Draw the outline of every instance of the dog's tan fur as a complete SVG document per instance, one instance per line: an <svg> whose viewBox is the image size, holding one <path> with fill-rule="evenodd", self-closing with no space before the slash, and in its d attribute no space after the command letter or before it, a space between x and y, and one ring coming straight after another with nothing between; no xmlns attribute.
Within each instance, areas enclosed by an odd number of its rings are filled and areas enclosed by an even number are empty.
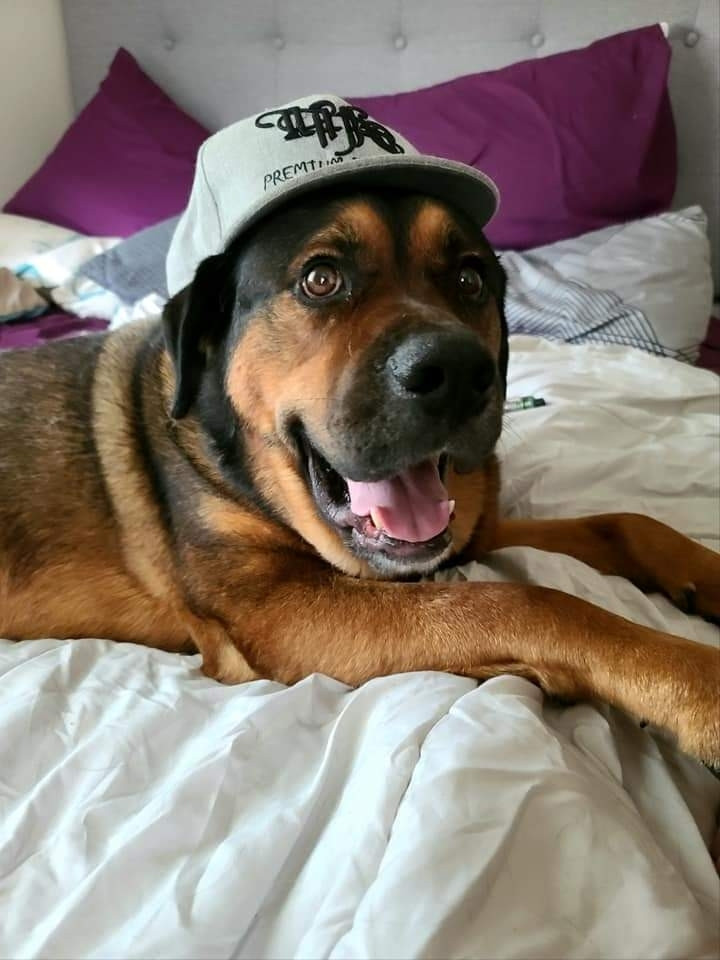
<svg viewBox="0 0 720 960"><path fill-rule="evenodd" d="M639 626L558 591L510 583L464 584L386 582L346 548L338 534L321 520L295 458L277 426L288 409L300 410L316 435L327 439L328 400L340 378L348 378L405 297L415 310L441 308L429 284L408 291L393 270L392 244L385 224L370 206L349 203L328 235L313 238L314 248L325 249L337 231L352 235L380 277L371 300L354 307L351 335L340 320L315 329L313 315L284 292L259 309L227 367L227 393L245 429L246 450L256 488L270 508L266 512L230 491L193 418L171 419L174 372L155 323L137 324L108 336L7 355L0 361L0 635L12 638L101 636L181 652L200 649L206 673L231 684L262 675L291 683L317 670L354 685L382 674L431 668L481 678L507 672L530 678L554 695L604 700L676 733L682 747L709 762L720 762L720 656L715 649ZM451 470L446 483L458 506L451 526L454 554L458 560L478 559L502 545L526 544L575 556L605 573L615 573L708 617L720 618L720 557L652 519L624 514L574 520L503 522L498 516L499 465L492 458L482 471L460 475ZM409 256L420 279L433 263L439 236L454 226L446 210L428 202L411 227ZM501 345L497 306L490 299L477 330L496 357ZM170 479L174 516L171 533L163 517L164 505L148 468L148 456Z"/></svg>

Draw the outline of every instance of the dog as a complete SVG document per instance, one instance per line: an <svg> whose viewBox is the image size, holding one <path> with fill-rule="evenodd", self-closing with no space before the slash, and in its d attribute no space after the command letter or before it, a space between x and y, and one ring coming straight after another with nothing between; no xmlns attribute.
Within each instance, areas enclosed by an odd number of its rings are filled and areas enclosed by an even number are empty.
<svg viewBox="0 0 720 960"><path fill-rule="evenodd" d="M185 653L200 651L205 674L230 684L265 677L291 684L317 670L354 686L381 674L436 669L481 679L506 672L529 678L560 699L605 701L672 732L683 749L711 765L720 762L720 652L705 645L658 633L555 590L512 583L439 583L420 579L443 565L482 559L495 548L520 544L571 555L607 574L623 575L645 591L661 591L683 610L720 618L720 556L650 518L627 514L556 520L503 520L498 513L499 464L494 451L501 431L508 354L504 270L482 232L464 212L434 198L396 190L356 191L339 186L290 202L201 263L191 283L169 300L162 319L133 324L111 333L3 355L0 361L0 635L11 639L101 637Z"/></svg>

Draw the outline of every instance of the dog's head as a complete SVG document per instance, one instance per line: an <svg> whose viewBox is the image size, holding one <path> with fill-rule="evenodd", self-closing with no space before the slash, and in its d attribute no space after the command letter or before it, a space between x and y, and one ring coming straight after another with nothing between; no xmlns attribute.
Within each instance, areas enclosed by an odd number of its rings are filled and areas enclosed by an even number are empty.
<svg viewBox="0 0 720 960"><path fill-rule="evenodd" d="M505 274L481 231L459 211L422 196L375 192L368 194L318 194L282 209L199 265L194 282L171 300L164 314L166 341L175 368L174 418L192 415L199 423L214 458L230 483L295 529L329 561L347 572L395 577L430 572L468 539L480 509L461 477L483 469L500 435L507 363L507 333L503 313Z"/></svg>

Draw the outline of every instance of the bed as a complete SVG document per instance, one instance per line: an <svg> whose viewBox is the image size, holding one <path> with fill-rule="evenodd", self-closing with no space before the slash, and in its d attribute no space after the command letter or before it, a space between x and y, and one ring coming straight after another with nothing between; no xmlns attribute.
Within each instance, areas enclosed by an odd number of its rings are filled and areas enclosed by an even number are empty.
<svg viewBox="0 0 720 960"><path fill-rule="evenodd" d="M609 708L552 703L527 681L501 676L483 684L432 672L380 678L355 691L319 674L289 688L266 680L225 688L200 674L199 659L89 637L70 644L48 639L16 644L0 639L0 956L33 958L440 957L712 958L720 954L720 884L709 848L717 842L720 780L658 733ZM504 470L503 506L508 515L559 517L621 509L649 514L720 551L719 379L711 370L713 334L706 326L718 277L717 197L718 11L713 0L610 4L557 2L498 4L453 0L441 7L419 0L395 4L220 2L198 19L191 4L64 0L64 10L77 108L85 107L120 46L126 48L183 107L211 129L293 94L293 87L353 89L362 97L403 90L573 47L656 20L665 22L674 51L670 87L678 129L679 171L671 211L502 254L511 282L508 311L512 329L508 396L543 398L546 405L508 414L499 450ZM6 325L23 344L129 322L162 306L156 288L130 306L76 271L88 260L120 249L120 236L43 233L0 217L0 260L37 290L53 290L61 312ZM719 646L718 628L567 557L516 547L438 577L531 582L566 590L646 625ZM580 293L604 323L579 324L567 307Z"/></svg>

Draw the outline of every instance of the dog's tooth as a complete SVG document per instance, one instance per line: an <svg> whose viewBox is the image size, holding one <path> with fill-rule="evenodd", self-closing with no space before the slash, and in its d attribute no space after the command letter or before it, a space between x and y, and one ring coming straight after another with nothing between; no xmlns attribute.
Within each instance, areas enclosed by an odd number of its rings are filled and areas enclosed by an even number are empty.
<svg viewBox="0 0 720 960"><path fill-rule="evenodd" d="M381 517L380 512L375 508L370 509L370 518L375 527L379 530L384 530Z"/></svg>

